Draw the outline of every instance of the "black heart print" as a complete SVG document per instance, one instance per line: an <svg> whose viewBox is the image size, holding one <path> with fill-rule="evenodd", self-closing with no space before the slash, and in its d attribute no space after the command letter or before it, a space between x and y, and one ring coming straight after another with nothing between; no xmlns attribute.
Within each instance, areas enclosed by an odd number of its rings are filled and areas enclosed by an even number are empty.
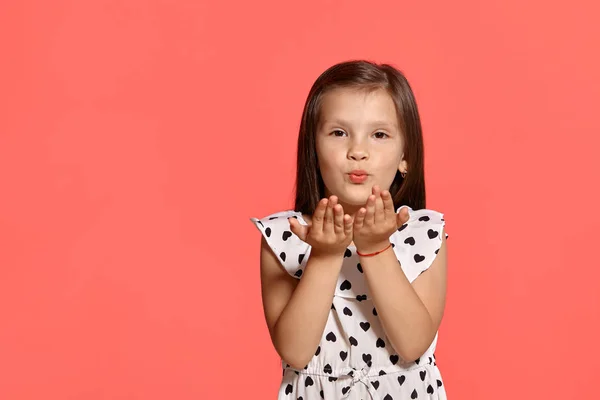
<svg viewBox="0 0 600 400"><path fill-rule="evenodd" d="M306 380L305 381L305 385L306 387L311 386L315 383L314 382L310 376L307 376Z"/></svg>
<svg viewBox="0 0 600 400"><path fill-rule="evenodd" d="M400 232L405 229L408 225L406 223L404 224L399 228L398 229L397 231Z"/></svg>
<svg viewBox="0 0 600 400"><path fill-rule="evenodd" d="M406 244L410 244L408 245L414 246L415 244L415 239L413 237L409 237L404 240L405 245Z"/></svg>
<svg viewBox="0 0 600 400"><path fill-rule="evenodd" d="M418 398L418 392L417 394L416 390L415 388L411 394L411 399L415 399Z"/></svg>
<svg viewBox="0 0 600 400"><path fill-rule="evenodd" d="M425 258L425 257L419 254L415 254L414 257L415 262L417 263L422 262Z"/></svg>
<svg viewBox="0 0 600 400"><path fill-rule="evenodd" d="M315 351L315 356L318 356L320 354L321 348L322 347L318 346L316 352Z"/></svg>
<svg viewBox="0 0 600 400"><path fill-rule="evenodd" d="M386 372L382 370L380 370L379 375L380 376L386 375Z"/></svg>
<svg viewBox="0 0 600 400"><path fill-rule="evenodd" d="M442 384L443 384L441 380L437 379L436 381L437 385L438 388L442 386Z"/></svg>
<svg viewBox="0 0 600 400"><path fill-rule="evenodd" d="M349 391L350 387L349 386L347 387L342 388L342 394L344 395Z"/></svg>
<svg viewBox="0 0 600 400"><path fill-rule="evenodd" d="M379 385L379 381L372 381L371 383L376 390L378 389Z"/></svg>
<svg viewBox="0 0 600 400"><path fill-rule="evenodd" d="M301 264L303 259L305 255L304 252L303 254L299 254L298 257L298 263Z"/></svg>
<svg viewBox="0 0 600 400"><path fill-rule="evenodd" d="M294 275L297 277L301 277L303 273L303 270L302 269L298 269L295 273Z"/></svg>
<svg viewBox="0 0 600 400"><path fill-rule="evenodd" d="M360 263L358 263L357 266L358 271L361 273L363 273L363 271L362 267Z"/></svg>
<svg viewBox="0 0 600 400"><path fill-rule="evenodd" d="M429 216L423 216L419 218L419 221L425 221L425 222L430 220Z"/></svg>
<svg viewBox="0 0 600 400"><path fill-rule="evenodd" d="M426 376L426 370L422 370L424 371L420 371L420 377L422 381L424 381Z"/></svg>
<svg viewBox="0 0 600 400"><path fill-rule="evenodd" d="M347 357L348 353L344 351L340 351L339 355L343 362Z"/></svg>
<svg viewBox="0 0 600 400"><path fill-rule="evenodd" d="M292 236L292 233L289 231L284 231L282 235L282 237L283 241L287 241L288 238Z"/></svg>
<svg viewBox="0 0 600 400"><path fill-rule="evenodd" d="M377 316L377 313L376 308L373 308L373 315L376 316Z"/></svg>
<svg viewBox="0 0 600 400"><path fill-rule="evenodd" d="M432 229L429 229L428 232L428 237L431 239L433 239L437 237L438 236L438 232Z"/></svg>
<svg viewBox="0 0 600 400"><path fill-rule="evenodd" d="M395 365L396 365L399 360L399 356L397 355L391 355L389 358L391 363Z"/></svg>
<svg viewBox="0 0 600 400"><path fill-rule="evenodd" d="M340 286L340 288L343 292L343 290L347 290L351 289L351 283L347 280L345 280Z"/></svg>
<svg viewBox="0 0 600 400"><path fill-rule="evenodd" d="M324 373L329 374L333 373L332 372L332 368L330 364L326 364L323 369Z"/></svg>
<svg viewBox="0 0 600 400"><path fill-rule="evenodd" d="M291 394L293 391L293 386L290 384L289 383L286 387L285 392L286 396L288 394Z"/></svg>
<svg viewBox="0 0 600 400"><path fill-rule="evenodd" d="M362 322L359 324L360 326L365 332L369 330L370 326L370 323L368 322Z"/></svg>
<svg viewBox="0 0 600 400"><path fill-rule="evenodd" d="M286 258L286 256L285 252L281 252L280 254L280 258L285 262Z"/></svg>
<svg viewBox="0 0 600 400"><path fill-rule="evenodd" d="M376 342L376 347L379 348L385 348L385 342L380 338L378 338Z"/></svg>
<svg viewBox="0 0 600 400"><path fill-rule="evenodd" d="M349 342L351 345L352 346L358 346L358 341L352 336L349 337Z"/></svg>
<svg viewBox="0 0 600 400"><path fill-rule="evenodd" d="M326 337L326 339L327 341L336 342L337 339L335 334L333 332L329 332Z"/></svg>
<svg viewBox="0 0 600 400"><path fill-rule="evenodd" d="M372 361L371 362L372 357L371 354L363 354L362 357L363 361L369 366L370 366Z"/></svg>
<svg viewBox="0 0 600 400"><path fill-rule="evenodd" d="M361 302L362 301L366 300L367 298L367 296L365 295L357 295L356 297L357 301Z"/></svg>
<svg viewBox="0 0 600 400"><path fill-rule="evenodd" d="M392 395L391 397L388 393L383 399L384 400L393 400Z"/></svg>
<svg viewBox="0 0 600 400"><path fill-rule="evenodd" d="M428 385L427 389L427 393L429 394L433 394L434 392L434 390L432 386L430 385Z"/></svg>
<svg viewBox="0 0 600 400"><path fill-rule="evenodd" d="M344 308L343 313L345 314L343 315L351 316L353 315L351 310L349 308L345 307Z"/></svg>
<svg viewBox="0 0 600 400"><path fill-rule="evenodd" d="M403 375L402 375L398 377L398 381L400 386L402 386L406 379L407 378Z"/></svg>
<svg viewBox="0 0 600 400"><path fill-rule="evenodd" d="M346 249L344 254L344 258L348 258L352 256L352 252L348 249Z"/></svg>
<svg viewBox="0 0 600 400"><path fill-rule="evenodd" d="M271 233L271 229L272 228L268 227L265 229L265 233L267 237L270 237Z"/></svg>

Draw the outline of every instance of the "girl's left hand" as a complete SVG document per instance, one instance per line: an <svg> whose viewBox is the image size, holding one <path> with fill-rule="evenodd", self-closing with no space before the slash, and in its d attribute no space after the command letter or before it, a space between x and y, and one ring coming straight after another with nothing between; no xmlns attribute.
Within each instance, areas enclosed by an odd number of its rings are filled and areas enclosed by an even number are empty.
<svg viewBox="0 0 600 400"><path fill-rule="evenodd" d="M398 213L395 212L392 197L388 190L381 191L378 185L372 187L372 195L369 196L365 207L363 207L357 212L353 226L353 241L358 251L362 253L371 253L379 251L387 247L390 243L389 239L392 234L409 219L408 212L405 208Z"/></svg>

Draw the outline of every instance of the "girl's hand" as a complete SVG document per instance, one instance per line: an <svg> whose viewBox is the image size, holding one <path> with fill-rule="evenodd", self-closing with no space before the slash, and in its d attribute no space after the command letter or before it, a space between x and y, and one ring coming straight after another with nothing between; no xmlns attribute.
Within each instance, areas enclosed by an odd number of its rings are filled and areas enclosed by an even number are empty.
<svg viewBox="0 0 600 400"><path fill-rule="evenodd" d="M371 253L379 251L385 248L390 244L389 239L392 234L409 219L408 211L403 209L398 213L395 212L392 198L390 192L386 190L382 191L376 184L372 189L373 194L369 196L365 207L359 209L354 220L353 233L353 238L355 246L360 253Z"/></svg>
<svg viewBox="0 0 600 400"><path fill-rule="evenodd" d="M291 231L295 234L302 240L311 246L311 257L318 256L332 256L343 255L352 241L352 216L344 214L342 206L337 203L337 196L332 196L328 199L322 199L317 206L310 222L306 225L302 225L294 218L289 218Z"/></svg>

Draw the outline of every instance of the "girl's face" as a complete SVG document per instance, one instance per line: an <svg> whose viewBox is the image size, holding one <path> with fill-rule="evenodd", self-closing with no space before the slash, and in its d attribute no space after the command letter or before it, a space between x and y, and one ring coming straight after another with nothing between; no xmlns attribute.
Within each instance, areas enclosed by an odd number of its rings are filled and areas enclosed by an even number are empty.
<svg viewBox="0 0 600 400"><path fill-rule="evenodd" d="M336 88L322 96L321 115L316 134L316 148L320 172L324 182L326 196L336 195L345 212L352 215L365 204L375 184L379 185L382 190L389 190L397 172L406 171L407 167L403 152L404 142L398 123L395 105L390 95L383 88L368 92L350 88ZM351 174L356 170L363 170L366 175L362 177Z"/></svg>

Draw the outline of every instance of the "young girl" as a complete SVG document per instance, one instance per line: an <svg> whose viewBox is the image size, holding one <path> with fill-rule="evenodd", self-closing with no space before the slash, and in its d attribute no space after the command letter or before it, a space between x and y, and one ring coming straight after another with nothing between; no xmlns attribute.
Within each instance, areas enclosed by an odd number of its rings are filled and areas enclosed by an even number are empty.
<svg viewBox="0 0 600 400"><path fill-rule="evenodd" d="M278 399L364 399L400 400L405 399L446 399L445 388L434 356L438 330L443 314L446 290L446 238L443 213L425 209L423 140L419 115L412 91L404 76L390 65L379 65L365 61L351 61L332 66L317 79L310 91L303 113L298 142L295 210L281 211L260 219L251 218L261 232L261 276L264 313L274 347L282 358L283 376Z"/></svg>

